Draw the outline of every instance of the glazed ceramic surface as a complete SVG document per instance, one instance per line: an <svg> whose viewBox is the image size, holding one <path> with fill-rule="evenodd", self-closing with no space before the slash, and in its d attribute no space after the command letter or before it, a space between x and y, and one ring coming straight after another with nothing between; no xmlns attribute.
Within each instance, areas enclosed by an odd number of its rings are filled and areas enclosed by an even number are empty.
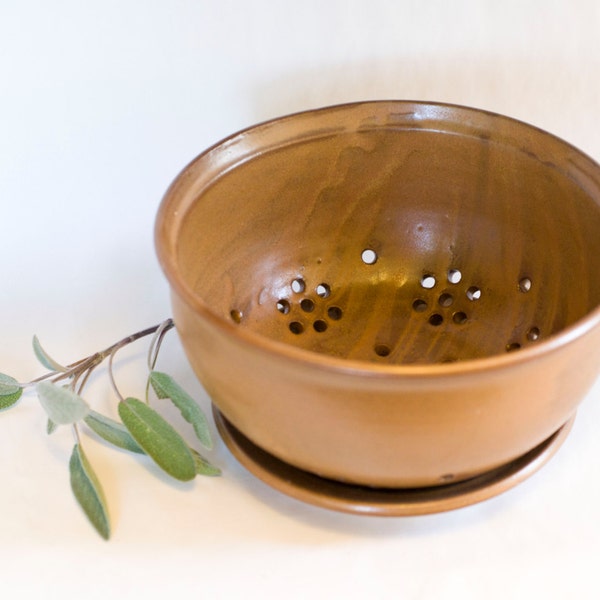
<svg viewBox="0 0 600 600"><path fill-rule="evenodd" d="M446 485L472 478L517 459L549 438L571 419L598 372L600 349L600 167L581 152L550 134L509 118L468 108L436 104L392 101L343 105L289 116L242 131L209 149L187 166L167 191L157 219L156 239L159 258L171 286L175 322L192 366L222 415L252 443L292 467L341 482L374 487L409 488Z"/></svg>

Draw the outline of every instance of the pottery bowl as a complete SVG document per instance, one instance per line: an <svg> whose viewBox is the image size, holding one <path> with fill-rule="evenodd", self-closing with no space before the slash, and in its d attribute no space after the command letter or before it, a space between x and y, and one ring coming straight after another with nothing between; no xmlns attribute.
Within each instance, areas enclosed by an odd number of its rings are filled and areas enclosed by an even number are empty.
<svg viewBox="0 0 600 600"><path fill-rule="evenodd" d="M222 416L251 442L285 464L348 485L409 489L455 484L512 463L555 434L569 420L597 376L600 351L600 167L575 148L544 131L500 115L463 107L419 102L383 101L335 106L288 116L241 131L207 150L186 167L167 191L158 215L155 234L159 259L170 284L175 322L190 363Z"/></svg>

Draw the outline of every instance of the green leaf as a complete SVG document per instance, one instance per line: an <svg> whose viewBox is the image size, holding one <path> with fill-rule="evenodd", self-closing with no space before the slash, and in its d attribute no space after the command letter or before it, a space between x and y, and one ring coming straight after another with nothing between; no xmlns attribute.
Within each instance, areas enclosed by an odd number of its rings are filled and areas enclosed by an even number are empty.
<svg viewBox="0 0 600 600"><path fill-rule="evenodd" d="M183 481L188 481L194 478L196 474L195 462L189 447L184 440L170 424L160 415L146 404L135 398L127 398L119 402L118 411L122 422L138 444L164 471L176 479Z"/></svg>
<svg viewBox="0 0 600 600"><path fill-rule="evenodd" d="M50 357L46 351L42 347L36 335L34 335L32 343L34 352L38 360L43 366L52 371L61 372L65 372L67 369L63 366Z"/></svg>
<svg viewBox="0 0 600 600"><path fill-rule="evenodd" d="M47 420L47 425L46 430L48 435L51 435L57 428L58 427L56 423L55 423L50 419Z"/></svg>
<svg viewBox="0 0 600 600"><path fill-rule="evenodd" d="M18 391L22 391L22 388L17 380L12 377L2 373L0 373L0 396L6 396L11 395L18 392Z"/></svg>
<svg viewBox="0 0 600 600"><path fill-rule="evenodd" d="M22 395L22 390L20 390L12 394L4 395L0 396L0 410L4 410L9 408L13 406L19 400Z"/></svg>
<svg viewBox="0 0 600 600"><path fill-rule="evenodd" d="M209 476L219 476L222 474L221 469L211 464L210 462L194 449L190 449L194 458L196 469L196 474L200 475Z"/></svg>
<svg viewBox="0 0 600 600"><path fill-rule="evenodd" d="M0 373L0 410L4 410L14 405L20 398L23 392L23 388L19 384L17 380L7 375Z"/></svg>
<svg viewBox="0 0 600 600"><path fill-rule="evenodd" d="M71 486L77 500L92 524L101 536L105 539L110 538L110 521L105 498L101 485L80 445L76 443L71 456L69 465Z"/></svg>
<svg viewBox="0 0 600 600"><path fill-rule="evenodd" d="M75 423L83 419L89 413L89 408L85 400L71 390L50 382L44 381L36 384L36 391L41 404L48 416L55 424L60 425Z"/></svg>
<svg viewBox="0 0 600 600"><path fill-rule="evenodd" d="M192 425L197 436L203 446L209 449L213 447L208 422L204 414L194 399L178 385L170 375L156 371L152 371L149 376L151 384L158 398L163 399L168 398L180 411L184 419Z"/></svg>
<svg viewBox="0 0 600 600"><path fill-rule="evenodd" d="M117 447L133 452L144 454L144 450L140 447L122 423L120 423L95 411L91 410L84 419L85 423L98 435L106 441Z"/></svg>

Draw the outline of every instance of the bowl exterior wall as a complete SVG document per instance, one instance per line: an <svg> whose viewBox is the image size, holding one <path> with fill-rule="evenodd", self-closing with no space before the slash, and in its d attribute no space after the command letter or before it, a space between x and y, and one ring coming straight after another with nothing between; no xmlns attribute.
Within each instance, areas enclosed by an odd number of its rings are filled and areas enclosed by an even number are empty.
<svg viewBox="0 0 600 600"><path fill-rule="evenodd" d="M179 335L194 370L221 413L253 442L285 462L327 478L350 483L378 487L426 487L464 480L516 459L549 437L575 413L577 406L594 381L599 368L600 328L595 328L546 354L523 351L519 361L487 359L474 368L459 369L459 363L436 371L406 374L357 368L333 369L257 346L206 319L173 292L172 301Z"/></svg>

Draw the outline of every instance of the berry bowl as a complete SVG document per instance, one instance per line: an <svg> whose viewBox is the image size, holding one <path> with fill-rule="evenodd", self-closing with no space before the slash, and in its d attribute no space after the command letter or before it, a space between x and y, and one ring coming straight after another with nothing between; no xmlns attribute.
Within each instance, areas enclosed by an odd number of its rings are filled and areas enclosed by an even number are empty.
<svg viewBox="0 0 600 600"><path fill-rule="evenodd" d="M275 488L306 502L344 511L384 515L420 514L457 508L496 495L528 477L551 457L568 433L577 408L598 375L600 353L600 167L580 151L551 134L511 118L471 108L426 102L378 101L328 107L279 118L236 133L202 153L181 172L165 194L154 229L158 258L170 285L174 320L190 364L211 398L218 429L230 450L249 470Z"/></svg>

